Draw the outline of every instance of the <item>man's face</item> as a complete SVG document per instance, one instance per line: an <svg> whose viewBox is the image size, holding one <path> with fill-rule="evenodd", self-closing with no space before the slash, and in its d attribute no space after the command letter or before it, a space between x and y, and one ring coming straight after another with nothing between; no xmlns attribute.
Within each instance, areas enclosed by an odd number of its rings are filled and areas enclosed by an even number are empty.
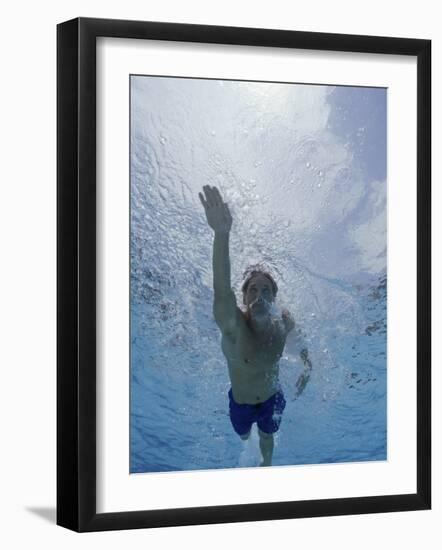
<svg viewBox="0 0 442 550"><path fill-rule="evenodd" d="M253 318L268 315L271 305L274 301L274 297L271 283L267 277L261 274L256 274L249 282L244 298L244 302Z"/></svg>

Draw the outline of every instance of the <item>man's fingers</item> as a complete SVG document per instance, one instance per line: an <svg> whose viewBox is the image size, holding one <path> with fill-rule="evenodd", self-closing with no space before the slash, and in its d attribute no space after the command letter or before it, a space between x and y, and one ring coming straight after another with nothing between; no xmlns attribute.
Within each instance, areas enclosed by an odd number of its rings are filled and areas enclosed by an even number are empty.
<svg viewBox="0 0 442 550"><path fill-rule="evenodd" d="M221 206L222 202L222 200L218 190L216 187L212 187L208 186L208 193L210 198L210 202L212 206Z"/></svg>
<svg viewBox="0 0 442 550"><path fill-rule="evenodd" d="M199 192L198 195L202 204L205 209L207 208L207 204L201 192Z"/></svg>
<svg viewBox="0 0 442 550"><path fill-rule="evenodd" d="M208 206L208 207L212 207L215 205L215 201L213 197L213 193L209 185L206 185L202 188L204 189L206 202Z"/></svg>
<svg viewBox="0 0 442 550"><path fill-rule="evenodd" d="M207 207L222 206L223 204L222 198L220 193L218 189L214 186L210 187L209 185L205 185L203 188L205 195L205 199Z"/></svg>
<svg viewBox="0 0 442 550"><path fill-rule="evenodd" d="M220 192L216 186L213 186L213 192L216 202L220 207L223 203L223 200L221 195Z"/></svg>

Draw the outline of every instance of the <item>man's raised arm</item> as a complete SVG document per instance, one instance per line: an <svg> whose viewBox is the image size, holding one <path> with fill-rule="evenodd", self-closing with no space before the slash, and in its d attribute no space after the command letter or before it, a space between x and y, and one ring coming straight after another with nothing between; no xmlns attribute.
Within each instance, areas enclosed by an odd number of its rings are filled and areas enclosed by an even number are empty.
<svg viewBox="0 0 442 550"><path fill-rule="evenodd" d="M236 324L237 309L235 296L231 288L230 271L229 244L229 237L232 224L232 218L227 204L223 201L220 193L217 187L203 186L204 195L199 192L199 197L203 205L208 223L214 232L213 257L213 276L214 292L215 296L214 301L214 313L215 319L218 325L223 332L228 332L234 328Z"/></svg>

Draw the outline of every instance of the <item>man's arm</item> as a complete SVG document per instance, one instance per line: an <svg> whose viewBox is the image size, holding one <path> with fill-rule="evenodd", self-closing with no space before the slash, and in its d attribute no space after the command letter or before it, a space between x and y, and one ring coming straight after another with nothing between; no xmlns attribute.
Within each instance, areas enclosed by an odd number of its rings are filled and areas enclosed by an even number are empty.
<svg viewBox="0 0 442 550"><path fill-rule="evenodd" d="M199 193L199 197L204 207L208 224L214 231L213 256L214 316L217 323L223 333L233 330L236 325L237 315L237 307L234 293L231 288L230 271L229 244L229 239L232 222L232 218L227 204L223 202L220 192L216 187L203 186L204 194Z"/></svg>
<svg viewBox="0 0 442 550"><path fill-rule="evenodd" d="M309 357L307 347L301 350L300 356L304 364L304 370L299 377L296 383L297 390L295 395L295 399L299 397L304 390L310 378L312 368L312 364Z"/></svg>

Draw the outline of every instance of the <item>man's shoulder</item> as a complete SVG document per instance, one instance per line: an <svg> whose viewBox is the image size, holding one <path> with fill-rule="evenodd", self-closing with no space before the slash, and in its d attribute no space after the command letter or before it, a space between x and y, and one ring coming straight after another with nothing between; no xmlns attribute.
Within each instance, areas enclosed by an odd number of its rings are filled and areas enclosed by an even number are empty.
<svg viewBox="0 0 442 550"><path fill-rule="evenodd" d="M228 317L221 320L217 321L217 323L222 333L223 337L232 338L236 338L242 327L246 321L244 313L238 306L235 306L234 314Z"/></svg>

